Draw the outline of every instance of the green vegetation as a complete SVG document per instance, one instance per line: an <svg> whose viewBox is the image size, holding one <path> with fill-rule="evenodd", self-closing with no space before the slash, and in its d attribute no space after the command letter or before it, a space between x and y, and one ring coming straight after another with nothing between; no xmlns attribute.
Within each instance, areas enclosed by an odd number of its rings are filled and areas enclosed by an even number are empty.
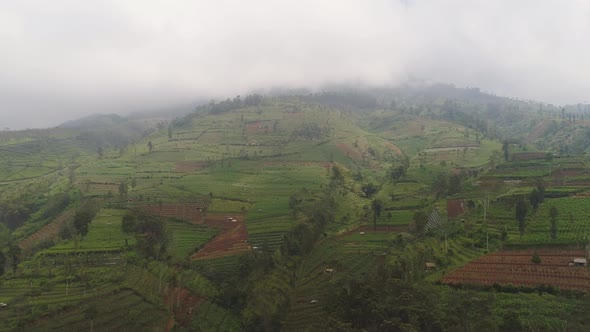
<svg viewBox="0 0 590 332"><path fill-rule="evenodd" d="M277 97L253 95L209 103L180 118L96 116L52 129L0 133L0 302L8 304L0 310L1 330L162 330L233 331L492 330L585 330L584 313L589 304L587 295L543 285L518 288L508 285L445 286L439 281L472 260L503 247L539 247L584 249L590 240L588 230L590 181L586 161L586 115L579 114L575 127L566 114L550 106L539 112L538 105L486 95L476 90L437 85L419 88L349 90ZM541 251L523 261L542 269L547 261Z"/></svg>
<svg viewBox="0 0 590 332"><path fill-rule="evenodd" d="M176 260L182 261L195 251L209 241L217 232L211 228L198 225L194 225L181 222L170 221L165 223L165 229L170 239L169 242L168 254L172 256Z"/></svg>

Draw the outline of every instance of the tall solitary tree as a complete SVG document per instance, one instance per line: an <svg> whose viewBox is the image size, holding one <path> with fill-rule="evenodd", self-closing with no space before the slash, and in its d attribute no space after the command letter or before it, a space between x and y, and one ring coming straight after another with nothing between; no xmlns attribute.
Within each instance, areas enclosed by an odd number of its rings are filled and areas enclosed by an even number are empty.
<svg viewBox="0 0 590 332"><path fill-rule="evenodd" d="M6 257L2 251L0 251L0 276L3 275L5 271Z"/></svg>
<svg viewBox="0 0 590 332"><path fill-rule="evenodd" d="M153 144L150 140L147 145L148 145L149 153L151 153L153 149Z"/></svg>
<svg viewBox="0 0 590 332"><path fill-rule="evenodd" d="M18 265L20 261L21 253L21 249L18 245L14 244L11 244L9 248L7 253L10 258L12 267L13 273L15 273L18 267Z"/></svg>
<svg viewBox="0 0 590 332"><path fill-rule="evenodd" d="M539 203L543 203L545 199L545 186L543 182L541 181L540 180L537 184L538 197Z"/></svg>
<svg viewBox="0 0 590 332"><path fill-rule="evenodd" d="M372 204L373 216L374 230L376 230L376 226L377 218L381 215L382 205L381 201L378 199L373 199Z"/></svg>
<svg viewBox="0 0 590 332"><path fill-rule="evenodd" d="M127 234L133 234L136 230L138 222L137 214L131 211L127 211L122 217L122 224L121 224L123 232Z"/></svg>
<svg viewBox="0 0 590 332"><path fill-rule="evenodd" d="M538 189L533 189L531 193L529 195L529 200L533 208L533 211L537 211L540 201L540 196L538 191L536 190Z"/></svg>
<svg viewBox="0 0 590 332"><path fill-rule="evenodd" d="M554 206L552 206L550 210L550 220L551 224L550 231L551 237L552 239L556 239L557 235L557 218L559 213L557 208Z"/></svg>
<svg viewBox="0 0 590 332"><path fill-rule="evenodd" d="M508 141L504 141L502 146L503 154L504 152L504 157L505 161L509 161L509 145Z"/></svg>
<svg viewBox="0 0 590 332"><path fill-rule="evenodd" d="M422 234L425 232L427 223L428 223L428 215L423 211L417 211L416 213L415 211L413 218L415 225L416 231L418 234Z"/></svg>
<svg viewBox="0 0 590 332"><path fill-rule="evenodd" d="M515 216L518 222L519 230L521 236L524 235L525 230L526 226L526 220L527 208L526 203L522 200L521 200L517 202L515 213Z"/></svg>
<svg viewBox="0 0 590 332"><path fill-rule="evenodd" d="M119 186L119 193L121 197L126 197L128 192L128 185L126 180L122 180Z"/></svg>
<svg viewBox="0 0 590 332"><path fill-rule="evenodd" d="M91 211L86 209L82 209L77 211L74 217L74 221L73 223L75 228L78 233L79 234L83 236L87 234L89 229L89 225L93 218L94 218L94 213Z"/></svg>

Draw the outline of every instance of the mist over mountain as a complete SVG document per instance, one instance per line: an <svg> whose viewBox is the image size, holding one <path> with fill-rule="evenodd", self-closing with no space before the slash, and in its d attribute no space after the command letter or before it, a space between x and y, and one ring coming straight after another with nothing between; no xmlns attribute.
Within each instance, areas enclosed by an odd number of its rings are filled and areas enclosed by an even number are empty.
<svg viewBox="0 0 590 332"><path fill-rule="evenodd" d="M380 1L289 1L278 3L266 0L245 3L238 1L195 2L181 1L165 5L150 1L107 1L90 4L58 0L48 7L37 1L3 2L0 12L2 46L4 51L0 57L0 127L20 128L52 126L83 115L98 113L128 113L194 103L198 100L221 99L260 90L269 91L275 87L318 89L333 84L397 85L416 79L480 88L497 95L537 100L555 104L574 104L587 102L590 82L584 74L590 72L590 48L585 38L590 34L590 5L583 1L493 1Z"/></svg>

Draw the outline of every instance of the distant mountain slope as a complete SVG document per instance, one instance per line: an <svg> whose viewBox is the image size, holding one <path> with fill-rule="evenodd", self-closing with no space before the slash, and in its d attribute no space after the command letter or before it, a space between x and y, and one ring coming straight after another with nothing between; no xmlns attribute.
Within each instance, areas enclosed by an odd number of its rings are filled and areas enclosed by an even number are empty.
<svg viewBox="0 0 590 332"><path fill-rule="evenodd" d="M83 146L90 149L113 147L120 148L124 147L149 133L149 129L152 124L151 122L144 122L141 118L130 120L132 119L115 114L95 114L75 120L69 121L57 127L59 129L67 129L76 131L76 141Z"/></svg>

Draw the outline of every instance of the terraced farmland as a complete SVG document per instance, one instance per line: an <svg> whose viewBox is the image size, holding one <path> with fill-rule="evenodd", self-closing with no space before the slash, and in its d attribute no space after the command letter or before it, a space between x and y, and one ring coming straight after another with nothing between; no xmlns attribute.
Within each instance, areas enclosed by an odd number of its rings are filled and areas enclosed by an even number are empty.
<svg viewBox="0 0 590 332"><path fill-rule="evenodd" d="M90 330L90 321L86 312L91 308L96 309L96 315L92 322L94 331L137 330L163 330L168 318L168 313L162 308L146 302L139 296L131 290L127 289L106 294L103 296L93 298L79 306L73 306L67 307L59 311L59 313L51 314L36 321L30 328L46 330L64 330L77 331ZM51 319L54 315L59 315L59 319Z"/></svg>
<svg viewBox="0 0 590 332"><path fill-rule="evenodd" d="M551 286L563 289L570 289L584 291L590 291L590 273L586 267L575 267L568 265L576 257L586 257L585 250L550 248L536 250L541 259L541 263L536 264L531 261L534 250L530 249L524 250L506 250L483 256L444 276L442 282L446 284L472 284L484 286L491 286L495 284L530 287L545 286Z"/></svg>
<svg viewBox="0 0 590 332"><path fill-rule="evenodd" d="M206 224L213 227L221 228L222 230L220 234L216 236L204 246L195 254L191 256L191 259L204 259L215 258L242 253L252 249L248 243L248 233L243 216L238 216L230 217L223 215L209 215L205 220Z"/></svg>
<svg viewBox="0 0 590 332"><path fill-rule="evenodd" d="M329 285L346 280L355 279L362 279L374 266L375 260L379 258L370 252L374 249L384 245L384 238L381 233L375 233L377 237L372 245L369 241L359 247L359 240L364 240L369 238L356 239L353 234L322 241L310 256L306 258L298 273L298 279L296 283L293 296L294 300L283 327L283 331L300 331L317 329L323 323L322 318L324 316L323 305L327 300ZM356 244L353 248L350 244Z"/></svg>
<svg viewBox="0 0 590 332"><path fill-rule="evenodd" d="M166 203L162 203L164 204L139 206L138 208L152 214L164 217L173 218L184 221L197 224L202 222L204 203L178 203L174 204Z"/></svg>
<svg viewBox="0 0 590 332"><path fill-rule="evenodd" d="M121 227L121 219L125 211L114 209L102 209L90 224L88 234L82 238L79 242L74 239L70 239L43 251L48 254L60 254L78 252L115 252L123 250L127 246L135 244L135 238L123 233Z"/></svg>
<svg viewBox="0 0 590 332"><path fill-rule="evenodd" d="M217 232L214 228L208 227L204 225L197 225L170 221L165 223L165 227L170 238L170 243L167 252L178 260L183 260L214 237Z"/></svg>
<svg viewBox="0 0 590 332"><path fill-rule="evenodd" d="M136 292L119 284L112 282L112 278L130 276L129 269L119 270L111 268L77 268L74 276L67 278L59 274L65 267L55 267L52 274L47 273L53 269L42 268L38 276L3 281L0 287L0 301L8 304L0 313L0 330L13 330L19 327L28 330L86 330L90 328L90 321L87 313L91 310L95 311L93 326L95 330L109 331L116 330L162 329L168 316L167 311L157 302L150 303ZM144 286L140 279L132 279L131 284L140 289ZM31 273L25 270L24 273Z"/></svg>
<svg viewBox="0 0 590 332"><path fill-rule="evenodd" d="M566 197L547 200L539 208L539 210L526 227L526 232L522 237L518 236L512 237L508 242L512 244L540 245L545 244L586 244L590 239L590 207L590 197ZM554 206L558 209L557 225L557 235L555 239L551 238L550 208Z"/></svg>
<svg viewBox="0 0 590 332"><path fill-rule="evenodd" d="M44 242L50 241L54 241L58 239L59 235L60 228L73 218L74 210L69 210L64 212L52 221L33 234L20 241L18 244L21 249L27 251L32 249L40 244Z"/></svg>

